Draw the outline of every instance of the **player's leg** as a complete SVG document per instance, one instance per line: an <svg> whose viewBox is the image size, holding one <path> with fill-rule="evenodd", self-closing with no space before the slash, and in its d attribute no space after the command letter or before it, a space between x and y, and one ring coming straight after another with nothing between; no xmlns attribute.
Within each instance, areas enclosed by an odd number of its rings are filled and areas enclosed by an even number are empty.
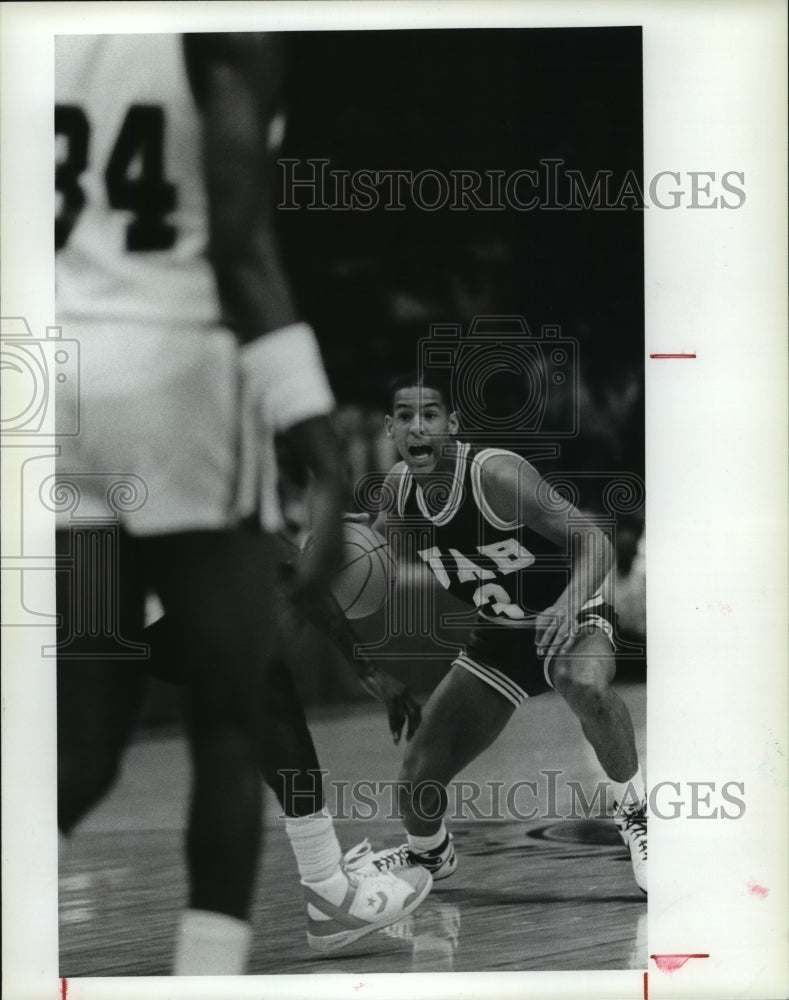
<svg viewBox="0 0 789 1000"><path fill-rule="evenodd" d="M292 675L283 654L277 654L272 659L269 669L269 681L261 696L259 724L256 729L260 770L264 780L274 792L285 817L307 816L321 811L324 803L319 761ZM150 657L144 666L145 672L168 683L184 685L189 675L190 667L185 654L184 644L169 615L164 615L144 630L144 640L150 647Z"/></svg>
<svg viewBox="0 0 789 1000"><path fill-rule="evenodd" d="M241 532L193 533L157 541L156 585L166 611L172 615L172 627L181 631L191 670L186 690L194 775L187 848L191 880L189 909L183 916L176 949L175 972L182 974L232 974L244 971L250 936L247 917L259 844L261 817L258 728L261 724L261 701L268 691L270 662L276 635L275 583L270 541L266 536ZM328 815L305 817L309 830L295 851L310 854L317 843L320 854L333 838L331 886L311 884L302 876L308 903L308 942L319 950L334 950L413 911L430 889L430 877L416 868L397 875L378 875L358 887L339 870L340 853Z"/></svg>
<svg viewBox="0 0 789 1000"><path fill-rule="evenodd" d="M340 865L342 854L331 815L325 809L320 765L289 664L291 656L287 635L300 624L296 610L283 601L282 610L283 623L277 652L272 663L268 694L261 712L260 739L260 763L264 779L276 794L285 818L285 831L295 858L301 882L307 897L308 941L311 935L311 924L318 913L317 902L323 909L340 905L348 894L349 882ZM281 561L285 544L278 536L274 541Z"/></svg>
<svg viewBox="0 0 789 1000"><path fill-rule="evenodd" d="M424 709L421 724L405 753L400 773L400 803L410 851L439 878L452 874L456 866L452 841L442 819L447 805L446 787L457 774L495 741L514 713L516 705L475 674L456 663L434 691Z"/></svg>
<svg viewBox="0 0 789 1000"><path fill-rule="evenodd" d="M306 898L308 943L319 950L328 951L340 948L411 913L431 888L429 874L415 870L382 877L380 872L349 876L341 867L341 850L330 814L325 810L320 765L287 659L286 630L280 630L281 642L268 670L268 681L260 701L256 738L259 768L265 780L275 792L285 816L285 830L292 849ZM172 682L182 682L189 669L170 615L166 615L145 631L153 652L148 668L154 675ZM367 899L375 899L375 909L368 912ZM382 892L387 900L381 908Z"/></svg>
<svg viewBox="0 0 789 1000"><path fill-rule="evenodd" d="M638 761L632 720L626 705L611 685L615 672L615 657L608 638L601 630L595 630L591 634L580 637L568 654L551 661L547 669L551 683L562 696L578 719L582 728L614 790L616 822L624 841L629 846L637 883L645 892L647 887L646 874L647 850L645 788Z"/></svg>
<svg viewBox="0 0 789 1000"><path fill-rule="evenodd" d="M264 780L275 793L285 818L285 831L295 858L301 882L315 912L315 896L333 907L343 903L349 888L348 879L340 867L341 851L331 815L325 810L322 777L318 758L291 672L286 661L286 641L282 635L279 651L272 661L266 695L261 707L258 735L259 762ZM308 926L310 916L308 901Z"/></svg>
<svg viewBox="0 0 789 1000"><path fill-rule="evenodd" d="M79 820L107 793L117 776L120 761L130 737L145 688L145 679L127 644L141 639L144 572L136 546L123 530L109 531L106 525L80 527L56 532L56 552L65 566L56 573L56 596L59 619L57 633L59 649L57 672L58 822L61 832L68 835Z"/></svg>
<svg viewBox="0 0 789 1000"><path fill-rule="evenodd" d="M416 862L430 871L435 880L449 877L457 866L451 834L447 831L443 818L447 805L447 786L456 775L494 742L506 725L525 694L509 681L504 682L512 691L511 698L481 677L487 669L478 664L465 651L432 693L423 711L421 724L405 752L398 780L399 803L407 834L407 845L373 854L366 843L347 853L344 862L351 870L394 869Z"/></svg>
<svg viewBox="0 0 789 1000"><path fill-rule="evenodd" d="M261 836L261 790L257 738L260 710L276 631L275 610L265 602L274 585L274 571L267 537L229 531L186 533L149 540L156 588L179 642L181 656L188 670L185 692L187 727L193 766L192 789L186 847L190 879L189 910L183 915L176 951L175 972L181 974L230 974L244 972L250 936L247 920Z"/></svg>
<svg viewBox="0 0 789 1000"><path fill-rule="evenodd" d="M515 711L515 706L481 679L456 663L434 691L423 710L422 722L411 742L406 749L399 778L402 783L406 830L413 834L426 836L436 833L441 823L439 810L441 794L437 786L446 786L457 774L495 741Z"/></svg>
<svg viewBox="0 0 789 1000"><path fill-rule="evenodd" d="M633 726L629 711L619 695L611 686L615 671L615 659L609 640L601 631L597 630L590 635L581 637L566 656L557 658L550 663L548 671L552 684L565 700L579 720L585 736L592 746L605 773L616 783L627 783L637 771L638 763Z"/></svg>
<svg viewBox="0 0 789 1000"><path fill-rule="evenodd" d="M260 756L264 777L277 794L285 815L285 830L295 857L306 900L308 943L317 950L328 951L342 947L411 913L430 890L430 878L426 871L411 869L392 874L373 873L350 875L341 868L341 851L331 815L325 809L319 763L293 677L288 665L287 629L282 629L278 653L273 659L266 703L261 715Z"/></svg>

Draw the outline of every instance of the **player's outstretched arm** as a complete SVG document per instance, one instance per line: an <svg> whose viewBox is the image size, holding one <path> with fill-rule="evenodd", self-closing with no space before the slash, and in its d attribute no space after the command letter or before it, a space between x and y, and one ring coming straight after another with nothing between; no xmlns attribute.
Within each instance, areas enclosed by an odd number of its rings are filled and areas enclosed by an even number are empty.
<svg viewBox="0 0 789 1000"><path fill-rule="evenodd" d="M328 418L334 404L314 333L298 316L281 261L273 226L272 171L268 146L269 127L278 110L281 59L277 37L255 33L185 36L190 79L204 118L204 169L209 207L211 259L226 320L241 341L245 402L265 432L286 431L296 452L311 471L315 543L308 558L302 562L295 591L305 594L324 588L339 565L341 550L340 519L342 492L340 450Z"/></svg>
<svg viewBox="0 0 789 1000"><path fill-rule="evenodd" d="M599 591L613 565L613 553L609 542L592 520L570 504L555 505L547 503L552 493L551 488L530 463L515 455L494 455L485 462L482 472L482 487L486 498L497 515L508 523L525 525L563 548L572 537L571 570L568 585L557 601L540 616L536 638L539 653L557 655L570 647L577 633L577 613L586 601ZM568 533L572 520L572 536Z"/></svg>

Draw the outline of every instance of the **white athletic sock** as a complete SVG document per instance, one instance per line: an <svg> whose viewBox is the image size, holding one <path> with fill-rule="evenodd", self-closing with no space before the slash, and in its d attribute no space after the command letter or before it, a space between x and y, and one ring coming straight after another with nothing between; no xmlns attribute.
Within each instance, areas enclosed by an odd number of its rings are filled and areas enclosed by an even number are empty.
<svg viewBox="0 0 789 1000"><path fill-rule="evenodd" d="M342 903L348 884L346 876L340 869L341 850L334 830L332 817L324 809L316 813L302 817L287 817L285 827L296 860L301 880L325 898L336 904Z"/></svg>
<svg viewBox="0 0 789 1000"><path fill-rule="evenodd" d="M626 808L640 805L646 799L645 783L639 766L632 777L623 782L618 782L609 778L614 794L615 805L618 812L622 806Z"/></svg>
<svg viewBox="0 0 789 1000"><path fill-rule="evenodd" d="M245 973L251 938L251 928L249 923L222 913L193 909L184 911L180 919L177 935L173 968L173 975L241 975Z"/></svg>
<svg viewBox="0 0 789 1000"><path fill-rule="evenodd" d="M333 820L324 807L321 811L307 816L286 818L286 830L297 864L302 883L323 898L335 905L340 905L344 899L349 885L347 877L340 867L341 851L333 825ZM330 919L309 902L307 908L310 917L317 920Z"/></svg>
<svg viewBox="0 0 789 1000"><path fill-rule="evenodd" d="M447 835L447 831L443 820L438 830L435 834L427 836L419 836L407 834L408 845L416 854L423 854L436 849L442 845Z"/></svg>

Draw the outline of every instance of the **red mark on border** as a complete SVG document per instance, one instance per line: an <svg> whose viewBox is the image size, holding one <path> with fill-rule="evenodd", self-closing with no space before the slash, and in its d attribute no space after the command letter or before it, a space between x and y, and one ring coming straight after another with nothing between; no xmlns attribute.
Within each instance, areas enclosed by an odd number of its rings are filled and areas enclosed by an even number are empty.
<svg viewBox="0 0 789 1000"><path fill-rule="evenodd" d="M354 986L353 987L354 990L357 991L365 986L366 985L362 982L361 982Z"/></svg>
<svg viewBox="0 0 789 1000"><path fill-rule="evenodd" d="M648 973L646 970L643 974L643 996L644 1000L648 1000Z"/></svg>
<svg viewBox="0 0 789 1000"><path fill-rule="evenodd" d="M697 354L693 353L652 353L648 356L652 359L695 359Z"/></svg>
<svg viewBox="0 0 789 1000"><path fill-rule="evenodd" d="M750 881L746 884L750 894L762 898L766 898L769 894L769 889L754 882L754 881Z"/></svg>
<svg viewBox="0 0 789 1000"><path fill-rule="evenodd" d="M61 996L62 1000L67 1000L68 986L68 982L67 978L61 978Z"/></svg>
<svg viewBox="0 0 789 1000"><path fill-rule="evenodd" d="M650 956L655 961L658 968L663 972L672 973L683 967L689 959L696 958L710 958L709 954L698 953L692 954L678 954L654 954Z"/></svg>

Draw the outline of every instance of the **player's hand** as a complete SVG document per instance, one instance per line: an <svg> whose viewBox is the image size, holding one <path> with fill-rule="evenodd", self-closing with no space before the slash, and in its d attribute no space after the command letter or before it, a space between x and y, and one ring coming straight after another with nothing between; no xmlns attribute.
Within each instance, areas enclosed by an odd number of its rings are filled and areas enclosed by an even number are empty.
<svg viewBox="0 0 789 1000"><path fill-rule="evenodd" d="M360 680L365 690L382 703L387 710L389 725L395 745L399 744L403 729L406 725L406 740L410 741L421 721L421 707L411 694L407 686L389 674L372 667Z"/></svg>
<svg viewBox="0 0 789 1000"><path fill-rule="evenodd" d="M537 616L537 629L535 639L538 654L544 657L550 655L556 657L569 650L575 640L578 633L578 628L575 614L571 616L566 600L560 600L545 610Z"/></svg>

